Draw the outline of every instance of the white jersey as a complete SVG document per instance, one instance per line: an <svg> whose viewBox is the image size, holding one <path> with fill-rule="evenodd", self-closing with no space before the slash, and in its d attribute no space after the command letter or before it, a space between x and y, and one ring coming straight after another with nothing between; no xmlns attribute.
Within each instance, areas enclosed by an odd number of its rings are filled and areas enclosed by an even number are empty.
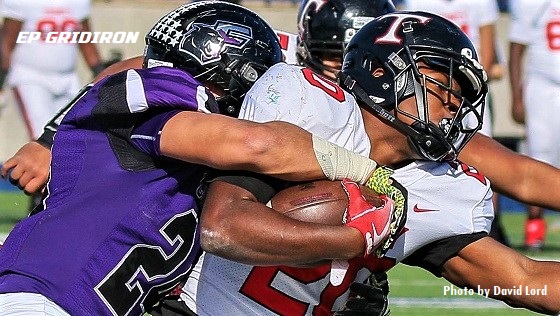
<svg viewBox="0 0 560 316"><path fill-rule="evenodd" d="M444 17L458 25L469 37L477 49L479 49L479 31L480 27L496 23L498 19L499 13L496 0L407 0L404 7L408 10L420 10L435 13Z"/></svg>
<svg viewBox="0 0 560 316"><path fill-rule="evenodd" d="M260 122L275 121L279 120L290 122L343 147L350 148L368 157L370 145L365 129L361 112L354 98L347 92L330 80L323 77L304 67L282 63L278 63L270 68L257 82L244 98L243 106L240 111L239 118ZM291 84L285 86L286 82Z"/></svg>
<svg viewBox="0 0 560 316"><path fill-rule="evenodd" d="M46 34L51 31L65 32L78 31L81 21L88 17L90 8L90 0L2 0L2 14L5 18L9 18L23 22L21 32L42 32ZM65 73L72 72L75 67L77 58L77 44L61 43L62 44L48 43L41 40L28 43L17 44L14 50L11 63L15 65L21 65L39 72L48 72Z"/></svg>
<svg viewBox="0 0 560 316"><path fill-rule="evenodd" d="M333 310L340 310L348 296L348 287L354 281L363 281L374 271L387 270L423 246L437 240L458 235L489 231L493 217L490 182L472 168L460 163L439 163L418 161L396 170L393 177L408 190L408 213L404 231L384 259L368 258L357 258L350 261L350 266L341 285L335 287L329 283L331 265L326 265L311 269L284 267L255 267L234 262L207 253L194 269L184 287L181 297L192 311L200 315L328 315ZM239 117L260 122L279 120L291 122L346 148L368 156L371 148L362 120L360 109L352 97L330 81L298 66L279 64L270 68L248 93Z"/></svg>
<svg viewBox="0 0 560 316"><path fill-rule="evenodd" d="M81 85L76 69L79 47L74 43L47 43L42 38L28 43L16 43L11 58L9 74L7 78L7 83L14 91L16 103L19 107L30 138L35 139L42 133L45 123L63 106L72 98L79 89ZM90 0L2 0L2 16L22 22L21 32L42 32L46 38L47 32L65 32L80 31L81 22L89 16Z"/></svg>
<svg viewBox="0 0 560 316"><path fill-rule="evenodd" d="M297 45L297 34L276 30L276 33L279 39L280 44L284 57L284 61L289 64L298 64L296 55Z"/></svg>
<svg viewBox="0 0 560 316"><path fill-rule="evenodd" d="M527 46L525 68L526 74L537 74L555 82L560 84L560 0L517 0L510 3L511 17L510 32L509 37L511 42L523 44Z"/></svg>
<svg viewBox="0 0 560 316"><path fill-rule="evenodd" d="M560 0L537 0L533 1L517 0L510 3L511 16L510 33L509 38L511 42L525 45L524 62L522 66L525 71L523 96L526 116L525 118L528 153L531 157L551 164L555 166L560 166L560 127L557 119L560 114L560 70Z"/></svg>

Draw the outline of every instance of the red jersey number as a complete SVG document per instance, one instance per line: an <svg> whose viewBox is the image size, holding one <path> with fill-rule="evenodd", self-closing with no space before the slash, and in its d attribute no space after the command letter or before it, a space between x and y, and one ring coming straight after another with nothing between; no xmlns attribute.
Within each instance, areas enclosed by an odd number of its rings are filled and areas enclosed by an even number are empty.
<svg viewBox="0 0 560 316"><path fill-rule="evenodd" d="M41 32L41 40L45 40L48 32L70 32L79 31L79 22L73 19L68 19L64 20L60 23L54 20L50 19L43 19L38 21L36 29L37 32ZM52 39L57 38L53 36Z"/></svg>
<svg viewBox="0 0 560 316"><path fill-rule="evenodd" d="M548 43L549 48L552 50L559 50L560 48L560 21L555 21L548 23L546 26L546 32Z"/></svg>
<svg viewBox="0 0 560 316"><path fill-rule="evenodd" d="M315 73L307 68L303 68L302 71L305 79L312 85L316 87L321 89L336 100L340 102L345 102L345 96L342 88L333 82Z"/></svg>
<svg viewBox="0 0 560 316"><path fill-rule="evenodd" d="M343 295L348 289L351 283L355 281L360 270L365 268L371 271L387 270L396 264L393 259L385 258L379 259L371 257L369 258L357 258L350 261L348 270L341 285L337 286L333 286L328 280L331 267L329 263L315 268L271 267L254 267L240 289L240 293L246 296L271 311L280 315L305 315L311 303L299 300L273 287L273 283L279 274L283 274L303 286L316 282L324 285L320 295L319 303L312 309L312 315L319 316L328 315L332 315L332 309L336 299Z"/></svg>
<svg viewBox="0 0 560 316"><path fill-rule="evenodd" d="M457 161L449 162L449 164L454 168L461 171L468 176L473 177L483 184L484 185L488 184L487 183L486 179L483 174L479 173L475 168L462 162Z"/></svg>
<svg viewBox="0 0 560 316"><path fill-rule="evenodd" d="M289 45L288 45L290 37L288 35L284 34L277 33L277 35L279 39L280 45L282 50L287 50Z"/></svg>

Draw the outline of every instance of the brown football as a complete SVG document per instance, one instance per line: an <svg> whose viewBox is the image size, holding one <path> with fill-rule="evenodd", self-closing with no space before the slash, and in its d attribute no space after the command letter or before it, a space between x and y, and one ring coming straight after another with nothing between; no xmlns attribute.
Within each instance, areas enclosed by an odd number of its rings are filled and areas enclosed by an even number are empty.
<svg viewBox="0 0 560 316"><path fill-rule="evenodd" d="M345 210L348 204L348 198L344 190L340 181L319 180L289 187L277 193L271 200L272 207L277 211L284 214L289 217L303 221L317 223L332 225L338 225L342 224L342 218ZM367 200L375 206L380 206L384 203L379 198L379 194L364 186L360 186L362 193Z"/></svg>

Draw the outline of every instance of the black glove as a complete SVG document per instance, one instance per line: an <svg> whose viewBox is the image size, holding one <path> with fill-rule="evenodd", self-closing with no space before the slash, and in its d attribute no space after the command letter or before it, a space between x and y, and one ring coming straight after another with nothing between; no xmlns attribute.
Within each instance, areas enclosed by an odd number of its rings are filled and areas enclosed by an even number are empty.
<svg viewBox="0 0 560 316"><path fill-rule="evenodd" d="M387 276L385 272L370 275L369 284L355 282L350 285L350 296L346 302L343 310L334 313L335 316L367 315L370 316L386 316L390 315L390 311L388 307L388 297L389 290Z"/></svg>

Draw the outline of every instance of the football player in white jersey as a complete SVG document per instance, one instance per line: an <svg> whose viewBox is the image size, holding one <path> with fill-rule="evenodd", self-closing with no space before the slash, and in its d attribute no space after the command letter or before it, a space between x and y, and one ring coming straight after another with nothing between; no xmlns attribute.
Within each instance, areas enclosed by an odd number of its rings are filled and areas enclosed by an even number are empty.
<svg viewBox="0 0 560 316"><path fill-rule="evenodd" d="M189 279L181 297L192 311L200 315L305 315L327 315L342 308L350 282L365 280L372 272L387 270L399 262L419 266L460 286L489 289L489 295L512 305L550 313L560 311L560 289L551 290L560 280L549 275L551 270L560 269L560 263L533 261L487 237L493 217L490 182L473 168L456 160L456 156L481 127L483 106L487 89L485 74L477 60L474 46L460 29L439 16L417 12L385 14L363 27L350 41L340 77L342 85L351 95L336 84L306 68L278 64L270 68L246 96L240 117L257 121L284 120L301 126L338 144L376 158L378 162L395 168L392 178L407 189L408 209L405 231L383 258L369 256L348 262L345 276L333 277L330 264L308 269L282 266L260 267L285 260L273 251L278 245L273 221L262 203L268 198L251 188L254 182L221 177L212 182L202 216L202 241L207 252ZM505 295L492 292L494 286L505 288L519 287L519 283L530 288L549 288L547 297ZM259 253L252 266L227 260L216 255L236 260L232 252L238 250ZM241 206L252 211L242 213Z"/></svg>
<svg viewBox="0 0 560 316"><path fill-rule="evenodd" d="M37 138L42 131L44 124L68 101L74 96L81 86L76 71L76 63L79 49L92 70L101 71L102 63L97 49L94 43L46 43L46 36L48 32L65 32L90 31L89 19L91 0L66 0L62 1L36 0L4 0L2 4L3 26L2 59L1 69L4 75L9 71L7 82L13 88L31 139ZM23 43L16 43L17 39L28 38L19 36L20 32L42 32L42 38Z"/></svg>
<svg viewBox="0 0 560 316"><path fill-rule="evenodd" d="M537 175L544 174L557 174L558 170L547 165L538 163L534 165L535 162L517 155L496 144L493 140L482 138L480 147L475 150L471 150L469 157L483 168L489 170L489 172L502 167L506 170L526 170L525 166L530 165L534 166L532 169L539 172L535 173L529 173L527 177L522 176L520 180L515 182L523 185L511 186L512 182L510 179L512 175L522 175L523 172L512 171L507 174L498 172L495 173L496 182L502 190L507 190L513 195L517 194L520 198L534 200L547 205L558 203L559 199L554 197L554 190L549 194L534 194L534 188L543 187L541 180L543 179L548 181L544 187L557 187L558 184L554 177L543 178ZM40 188L43 177L46 178L47 172L41 172L39 168L28 168L34 164L29 164L30 158L37 155L42 156L48 156L49 152L36 143L32 141L10 160L10 166L14 168L14 181L18 183L23 187L30 191ZM499 161L502 165L494 165L493 157L500 157ZM5 177L9 168L7 167L2 169L2 174ZM136 66L133 61L123 68ZM37 177L33 174L38 170L42 175ZM477 134L474 139L480 139ZM539 186L534 185L536 182ZM464 150L462 154L468 150Z"/></svg>
<svg viewBox="0 0 560 316"><path fill-rule="evenodd" d="M46 43L47 32L63 32L90 31L89 17L91 4L89 0L64 0L60 1L42 0L4 0L1 5L3 19L2 30L0 73L0 95L5 98L4 81L12 88L14 99L19 108L23 121L30 139L36 139L41 133L48 120L76 94L82 85L76 72L78 48L80 50L87 64L95 75L104 68L96 45L90 42L82 43ZM20 36L21 32L41 32L41 39L30 36ZM36 196L31 202L30 207L34 208L41 196Z"/></svg>
<svg viewBox="0 0 560 316"><path fill-rule="evenodd" d="M288 46L286 60L306 66L336 81L335 74L341 67L341 56L349 38L344 34L352 34L357 31L356 27L376 16L375 12L381 13L386 9L387 1L331 0L327 1L304 1L298 14L298 34L289 38L285 35L280 37L282 47ZM459 155L459 159L467 164L475 166L479 171L491 180L494 191L507 195L528 204L536 204L553 209L560 209L560 191L553 189L542 195L542 188L558 188L560 184L560 169L551 166L510 150L491 138L479 133L475 135ZM324 56L324 51L332 51L332 56ZM289 55L293 50L297 52L296 56ZM323 25L330 25L330 28L324 28Z"/></svg>
<svg viewBox="0 0 560 316"><path fill-rule="evenodd" d="M560 52L560 1L556 0L517 0L510 3L511 19L511 25L509 38L510 44L510 58L509 63L512 109L512 116L515 121L526 125L526 135L528 153L531 157L551 164L555 166L560 166L560 133L558 121L560 114ZM543 209L536 206L528 206L528 218L525 224L525 246L531 249L540 249L545 241L546 233L546 224L543 214Z"/></svg>

